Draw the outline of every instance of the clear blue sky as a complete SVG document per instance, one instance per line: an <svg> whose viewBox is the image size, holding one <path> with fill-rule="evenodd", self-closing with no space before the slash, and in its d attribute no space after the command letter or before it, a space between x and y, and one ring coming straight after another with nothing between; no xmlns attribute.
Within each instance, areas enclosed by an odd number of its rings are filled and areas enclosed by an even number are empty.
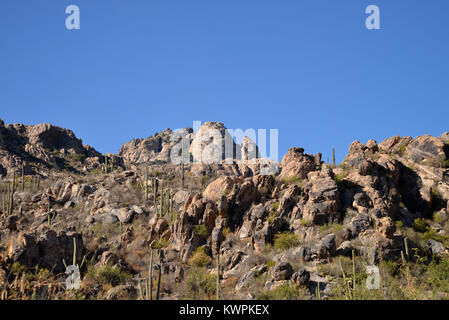
<svg viewBox="0 0 449 320"><path fill-rule="evenodd" d="M0 117L8 123L35 124L45 122L72 129L83 141L103 152L116 152L122 144L134 138L149 136L164 129L192 126L192 120L224 122L228 128L279 128L279 148L280 158L291 146L301 146L311 153L322 152L324 161L334 145L339 161L343 158L352 140L383 139L397 134L415 136L425 134L439 135L449 129L449 1L445 0L369 0L281 0L115 0L42 0L38 1L0 0ZM65 7L71 4L79 5L81 12L81 30L69 31L65 28ZM379 5L381 12L381 31L365 29L365 8L371 4Z"/></svg>

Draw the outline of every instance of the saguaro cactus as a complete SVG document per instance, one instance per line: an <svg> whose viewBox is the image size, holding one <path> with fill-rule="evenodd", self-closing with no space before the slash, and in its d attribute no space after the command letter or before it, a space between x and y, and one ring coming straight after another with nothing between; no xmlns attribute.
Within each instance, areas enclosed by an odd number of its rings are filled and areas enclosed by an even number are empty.
<svg viewBox="0 0 449 320"><path fill-rule="evenodd" d="M150 257L149 275L149 299L152 300L153 300L153 296L152 292L153 290L153 257L154 253L152 248L151 250Z"/></svg>
<svg viewBox="0 0 449 320"><path fill-rule="evenodd" d="M158 272L158 278L156 294L156 300L159 300L160 298L160 289L162 273L162 264L160 264Z"/></svg>
<svg viewBox="0 0 449 320"><path fill-rule="evenodd" d="M173 200L171 196L171 189L169 189L168 196L168 214L171 214L173 211Z"/></svg>
<svg viewBox="0 0 449 320"><path fill-rule="evenodd" d="M181 185L183 189L184 187L185 182L184 167L184 163L181 162L180 164L181 176Z"/></svg>
<svg viewBox="0 0 449 320"><path fill-rule="evenodd" d="M24 165L22 165L22 175L21 179L22 187L22 192L24 191L25 187L25 178L24 169Z"/></svg>
<svg viewBox="0 0 449 320"><path fill-rule="evenodd" d="M160 212L159 210L159 216L162 217L163 213L164 195L164 191L162 186L161 190L160 203L159 208Z"/></svg>
<svg viewBox="0 0 449 320"><path fill-rule="evenodd" d="M333 168L336 168L336 161L335 154L335 150L336 149L332 148L332 154Z"/></svg>
<svg viewBox="0 0 449 320"><path fill-rule="evenodd" d="M355 257L355 250L352 250L352 262L353 280L353 289L352 298L355 299L356 293L356 274Z"/></svg>
<svg viewBox="0 0 449 320"><path fill-rule="evenodd" d="M408 260L410 256L409 254L408 239L406 236L404 239L405 253Z"/></svg>
<svg viewBox="0 0 449 320"><path fill-rule="evenodd" d="M108 174L108 159L106 155L105 158L105 174Z"/></svg>
<svg viewBox="0 0 449 320"><path fill-rule="evenodd" d="M152 182L152 186L154 198L154 204L156 208L156 201L158 189L158 180L155 175L153 175Z"/></svg>
<svg viewBox="0 0 449 320"><path fill-rule="evenodd" d="M220 264L219 253L219 249L216 255L217 272L216 287L216 299L219 300L221 299L221 294L220 277Z"/></svg>
<svg viewBox="0 0 449 320"><path fill-rule="evenodd" d="M51 209L50 204L48 204L47 209L47 213L48 225L50 229L52 226L52 220L54 219L55 215L56 214L51 215Z"/></svg>
<svg viewBox="0 0 449 320"><path fill-rule="evenodd" d="M145 167L145 199L148 200L149 185L148 184L149 180L148 182L148 169L149 168Z"/></svg>
<svg viewBox="0 0 449 320"><path fill-rule="evenodd" d="M10 216L13 212L14 206L14 197L16 181L16 176L14 173L13 178L13 180L11 185L9 197L8 213Z"/></svg>

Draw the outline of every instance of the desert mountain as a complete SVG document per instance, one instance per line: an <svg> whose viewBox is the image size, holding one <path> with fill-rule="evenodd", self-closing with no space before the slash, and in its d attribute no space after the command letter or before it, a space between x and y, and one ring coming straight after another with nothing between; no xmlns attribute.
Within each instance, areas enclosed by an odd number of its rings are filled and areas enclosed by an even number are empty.
<svg viewBox="0 0 449 320"><path fill-rule="evenodd" d="M204 299L216 297L218 289L221 298L328 298L369 298L376 293L387 299L419 297L445 299L449 293L442 280L449 253L449 132L437 137L426 135L413 138L396 136L383 141L353 142L343 162L338 165L323 162L320 154L308 154L300 147L291 148L279 164L260 157L256 144L246 137L239 146L222 123L207 122L195 134L191 128L184 129L173 141L173 131L168 129L151 137L133 140L123 145L117 155L103 155L77 138L72 131L47 124L29 126L17 124L7 126L1 120L0 125L0 283L0 297L13 298L39 297L43 299L83 297L89 299L143 299L156 297L156 289L151 290L150 279L162 283L157 298L168 299ZM379 266L386 275L382 292L365 290L365 265ZM77 292L64 290L66 263L79 265L83 286ZM209 153L216 141L207 137L208 129L214 129L223 138L215 140L232 146L230 153ZM183 152L175 148L184 137L192 142L186 151L189 164L172 163L171 156ZM422 280L410 286L408 272L420 272ZM277 174L261 174L261 167L278 165ZM355 283L346 276L354 271ZM436 293L431 290L434 285L441 289ZM208 163L209 156L219 161Z"/></svg>

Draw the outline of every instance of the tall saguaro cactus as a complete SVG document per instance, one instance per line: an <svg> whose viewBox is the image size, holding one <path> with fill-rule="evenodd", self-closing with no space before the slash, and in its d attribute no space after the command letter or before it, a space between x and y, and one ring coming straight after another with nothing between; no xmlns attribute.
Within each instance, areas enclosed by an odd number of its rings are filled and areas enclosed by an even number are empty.
<svg viewBox="0 0 449 320"><path fill-rule="evenodd" d="M153 257L154 253L152 248L151 250L150 257L149 275L149 299L152 300L153 300L153 264Z"/></svg>
<svg viewBox="0 0 449 320"><path fill-rule="evenodd" d="M184 168L184 163L181 162L180 164L181 176L181 187L184 188L185 181Z"/></svg>
<svg viewBox="0 0 449 320"><path fill-rule="evenodd" d="M145 186L144 185L145 191L145 199L148 200L149 185L148 182L149 182L148 179L148 169L149 168L145 167L145 182L144 180Z"/></svg>
<svg viewBox="0 0 449 320"><path fill-rule="evenodd" d="M335 154L335 150L336 149L332 148L332 158L333 164L332 162L333 168L336 168L336 161Z"/></svg>
<svg viewBox="0 0 449 320"><path fill-rule="evenodd" d="M25 177L24 170L25 172L24 167L24 166L22 163L22 175L21 179L22 187L22 192L24 191L25 187Z"/></svg>
<svg viewBox="0 0 449 320"><path fill-rule="evenodd" d="M10 215L12 215L14 207L14 197L16 181L16 176L14 172L13 179L9 192L9 196L8 213Z"/></svg>
<svg viewBox="0 0 449 320"><path fill-rule="evenodd" d="M153 175L152 182L152 186L154 198L154 205L156 209L156 201L158 189L158 180L154 174Z"/></svg>
<svg viewBox="0 0 449 320"><path fill-rule="evenodd" d="M220 251L219 249L216 255L217 272L216 287L216 299L219 300L221 299L221 293L220 276L220 266L219 251Z"/></svg>
<svg viewBox="0 0 449 320"><path fill-rule="evenodd" d="M108 167L108 158L109 157L105 156L105 174L108 174L108 170L109 172Z"/></svg>

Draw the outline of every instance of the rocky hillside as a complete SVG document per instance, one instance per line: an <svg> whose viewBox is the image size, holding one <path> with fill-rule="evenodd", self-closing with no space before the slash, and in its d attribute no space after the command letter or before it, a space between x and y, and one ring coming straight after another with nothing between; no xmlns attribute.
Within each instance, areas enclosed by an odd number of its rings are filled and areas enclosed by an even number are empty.
<svg viewBox="0 0 449 320"><path fill-rule="evenodd" d="M248 151L258 149L248 138L240 146L232 141L232 162L225 153L220 163L194 162L188 165L171 164L170 155L176 143L169 138L173 132L169 129L145 139L137 139L123 145L117 155L103 155L86 145L69 130L45 124L34 126L6 125L0 120L0 299L186 299L307 299L449 299L449 159L449 132L440 136L394 137L382 141L353 142L343 162L337 166L322 162L321 154L311 155L298 147L290 149L279 164L260 158L257 152L255 161L249 161ZM66 268L69 264L80 266L82 287L77 290L65 290ZM380 289L368 290L365 284L367 264L379 266L382 284ZM218 129L226 142L230 138L223 124L207 122L200 130L201 134L211 128ZM261 175L261 166L279 166L277 175ZM198 135L188 128L183 131L194 143ZM202 151L209 144L201 140L197 144ZM198 149L191 148L189 154L193 160Z"/></svg>

